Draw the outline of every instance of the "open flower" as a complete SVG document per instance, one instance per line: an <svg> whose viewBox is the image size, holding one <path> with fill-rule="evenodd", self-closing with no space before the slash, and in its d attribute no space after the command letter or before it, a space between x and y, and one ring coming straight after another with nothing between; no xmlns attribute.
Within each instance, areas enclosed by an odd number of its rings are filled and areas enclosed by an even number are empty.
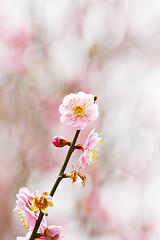
<svg viewBox="0 0 160 240"><path fill-rule="evenodd" d="M94 95L90 94L86 94L83 92L79 92L74 94L72 93L64 97L62 104L59 107L59 111L62 115L60 118L61 122L63 122L67 125L74 127L79 130L84 129L88 123L97 119L99 114L98 111L98 107L95 101Z"/></svg>
<svg viewBox="0 0 160 240"><path fill-rule="evenodd" d="M56 226L52 225L46 228L45 229L42 233L37 233L36 236L35 240L57 240L63 237L63 230L61 226ZM29 240L30 237L32 233L32 231L31 231L27 233L25 237L21 237L19 236L18 235L17 240Z"/></svg>
<svg viewBox="0 0 160 240"><path fill-rule="evenodd" d="M93 129L89 134L84 144L83 149L83 153L80 157L78 161L78 166L82 168L84 168L86 165L87 163L90 167L91 165L95 160L97 155L98 157L99 155L94 152L97 150L97 149L100 142L101 138L98 133L95 133L95 129Z"/></svg>
<svg viewBox="0 0 160 240"><path fill-rule="evenodd" d="M18 212L18 216L20 217L20 222L21 222L23 226L29 227L29 230L31 230L34 228L37 218L38 220L39 213L39 209L38 209L34 211L33 212L33 208L32 210L34 204L30 201L30 199L32 196L32 195L27 188L23 187L24 188L20 188L19 192L20 193L16 195L18 200L16 202L16 206L14 210ZM42 220L40 225L40 229L42 229L47 226L47 224L45 216L44 216Z"/></svg>
<svg viewBox="0 0 160 240"><path fill-rule="evenodd" d="M45 212L49 205L51 208L53 205L52 201L52 197L48 195L48 192L46 192L42 193L41 195L37 189L36 192L35 191L33 195L32 193L32 197L31 195L29 199L33 204L33 206L31 208L32 211L35 211L39 209L45 214L47 212Z"/></svg>

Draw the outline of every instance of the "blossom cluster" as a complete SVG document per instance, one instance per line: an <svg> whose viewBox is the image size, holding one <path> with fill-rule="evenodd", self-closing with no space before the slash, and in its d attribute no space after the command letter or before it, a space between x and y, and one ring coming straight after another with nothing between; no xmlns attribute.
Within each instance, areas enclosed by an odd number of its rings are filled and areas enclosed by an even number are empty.
<svg viewBox="0 0 160 240"><path fill-rule="evenodd" d="M63 232L62 227L58 226L47 226L47 222L46 217L48 215L47 208L53 206L52 198L53 194L50 195L46 192L40 194L38 190L31 194L26 187L21 187L17 196L16 206L14 210L18 212L18 215L23 226L29 227L29 231L25 237L17 237L17 240L29 240L31 236L40 213L44 214L38 228L38 231L34 239L41 240L39 239L47 240L48 239L57 240L63 237ZM97 97L91 94L86 94L83 92L79 92L74 94L72 93L64 97L62 104L59 107L59 111L61 115L60 120L67 125L74 127L79 131L85 128L89 122L96 120L99 114L98 111L98 107L96 103ZM71 178L73 183L80 179L83 186L85 186L86 176L80 172L81 169L85 169L87 165L90 167L98 155L95 151L96 151L100 142L101 138L99 134L95 132L94 128L89 134L83 146L80 144L72 146L73 143L61 136L55 136L52 140L52 144L57 147L63 147L67 145L72 148L71 153L76 149L82 151L77 163L78 163L78 170L75 170L73 165L73 171L69 174L62 172L61 178Z"/></svg>

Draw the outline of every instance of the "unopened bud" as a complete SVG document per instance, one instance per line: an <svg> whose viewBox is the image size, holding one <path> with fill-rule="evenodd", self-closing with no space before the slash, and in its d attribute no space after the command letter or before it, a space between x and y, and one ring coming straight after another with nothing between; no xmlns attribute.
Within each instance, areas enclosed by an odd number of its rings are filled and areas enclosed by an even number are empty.
<svg viewBox="0 0 160 240"><path fill-rule="evenodd" d="M57 147L63 147L67 145L71 146L70 145L71 143L67 140L61 136L55 136L52 140L52 144Z"/></svg>

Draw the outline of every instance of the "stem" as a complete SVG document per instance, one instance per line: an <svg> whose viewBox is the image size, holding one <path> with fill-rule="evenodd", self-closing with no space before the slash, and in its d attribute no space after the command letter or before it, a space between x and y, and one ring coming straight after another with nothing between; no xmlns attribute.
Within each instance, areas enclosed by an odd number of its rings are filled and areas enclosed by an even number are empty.
<svg viewBox="0 0 160 240"><path fill-rule="evenodd" d="M77 130L74 137L69 149L66 157L63 164L58 176L56 181L50 193L50 194L53 198L54 193L56 190L60 182L63 178L63 174L66 168L72 153L73 153L73 152L75 148L75 144L77 139L80 132L80 130Z"/></svg>
<svg viewBox="0 0 160 240"><path fill-rule="evenodd" d="M41 222L44 215L45 214L40 211L39 216L37 220L34 228L32 232L31 236L29 240L34 240L36 237L37 232Z"/></svg>
<svg viewBox="0 0 160 240"><path fill-rule="evenodd" d="M64 172L66 168L70 158L72 154L75 149L75 144L79 135L80 131L81 130L77 130L74 137L67 154L65 159L58 176L56 180L50 193L50 196L54 197L53 196L60 182L64 177ZM36 238L36 234L40 225L41 222L44 215L45 214L40 211L39 216L37 220L34 228L30 238L28 239L30 240L34 240Z"/></svg>

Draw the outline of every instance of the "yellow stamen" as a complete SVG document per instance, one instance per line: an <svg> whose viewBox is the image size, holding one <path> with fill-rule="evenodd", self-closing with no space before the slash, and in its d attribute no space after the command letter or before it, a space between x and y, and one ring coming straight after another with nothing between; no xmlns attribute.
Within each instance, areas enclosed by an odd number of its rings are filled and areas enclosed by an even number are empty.
<svg viewBox="0 0 160 240"><path fill-rule="evenodd" d="M53 207L53 203L52 202L48 202L48 206Z"/></svg>
<svg viewBox="0 0 160 240"><path fill-rule="evenodd" d="M24 227L28 228L28 226L25 220L25 215L23 211L21 210L17 210L15 207L14 211L17 211L18 215L18 217L21 219L17 222L19 222L23 225L21 226L26 226Z"/></svg>
<svg viewBox="0 0 160 240"><path fill-rule="evenodd" d="M86 107L85 104L80 104L82 105L77 105L72 108L73 112L73 114L77 117L84 116L86 111Z"/></svg>

